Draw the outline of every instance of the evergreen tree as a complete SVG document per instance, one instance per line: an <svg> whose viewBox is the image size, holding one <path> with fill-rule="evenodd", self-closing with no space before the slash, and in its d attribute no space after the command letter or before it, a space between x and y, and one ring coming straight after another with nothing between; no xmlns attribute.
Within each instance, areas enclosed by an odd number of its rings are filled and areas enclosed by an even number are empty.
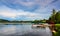
<svg viewBox="0 0 60 36"><path fill-rule="evenodd" d="M60 23L60 11L58 11L55 16L56 23Z"/></svg>
<svg viewBox="0 0 60 36"><path fill-rule="evenodd" d="M55 23L56 19L55 21L55 16L56 12L55 9L53 9L52 14L49 19L49 21L51 21Z"/></svg>

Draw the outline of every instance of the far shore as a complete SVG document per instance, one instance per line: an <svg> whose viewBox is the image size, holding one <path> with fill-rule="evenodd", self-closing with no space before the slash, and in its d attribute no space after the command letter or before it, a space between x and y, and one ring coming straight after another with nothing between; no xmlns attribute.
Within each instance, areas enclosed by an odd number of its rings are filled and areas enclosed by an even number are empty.
<svg viewBox="0 0 60 36"><path fill-rule="evenodd" d="M10 24L14 25L23 24L28 24L26 23L0 23L0 25L4 24L5 25L12 25Z"/></svg>

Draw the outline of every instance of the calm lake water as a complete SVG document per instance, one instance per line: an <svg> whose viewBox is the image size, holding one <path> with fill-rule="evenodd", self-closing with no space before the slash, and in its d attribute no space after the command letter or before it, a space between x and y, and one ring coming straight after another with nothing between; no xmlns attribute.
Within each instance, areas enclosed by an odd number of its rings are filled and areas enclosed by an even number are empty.
<svg viewBox="0 0 60 36"><path fill-rule="evenodd" d="M25 24L15 25L0 25L0 36L52 36L52 34L49 28L50 27L42 28L36 28L34 27L33 29L31 23L26 24L25 22Z"/></svg>

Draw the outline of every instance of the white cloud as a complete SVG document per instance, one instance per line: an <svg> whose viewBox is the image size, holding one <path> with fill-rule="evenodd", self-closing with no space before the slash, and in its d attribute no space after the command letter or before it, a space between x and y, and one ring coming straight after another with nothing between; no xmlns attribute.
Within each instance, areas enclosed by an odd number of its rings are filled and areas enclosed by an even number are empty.
<svg viewBox="0 0 60 36"><path fill-rule="evenodd" d="M19 16L23 16L30 17L34 17L38 15L39 14L28 12L26 12L22 11L24 12L21 11L17 12L19 11L15 11L15 12L11 10L11 12L6 10L4 12L0 12L0 14L1 16L13 18Z"/></svg>
<svg viewBox="0 0 60 36"><path fill-rule="evenodd" d="M40 15L42 14L34 13L30 12L21 10L14 10L9 8L5 6L4 6L0 7L1 8L2 8L0 11L0 16L2 16L6 18L10 18L18 20L16 19L20 17L21 16L24 16L29 19L33 20L34 19L38 19L36 18L40 19L41 18ZM18 15L19 17L17 17ZM26 20L27 20L27 19L26 18Z"/></svg>
<svg viewBox="0 0 60 36"><path fill-rule="evenodd" d="M55 0L35 0L31 2L23 2L21 1L21 2L20 1L15 2L15 3L21 4L28 7L31 7L36 5L40 5L40 8L42 7L42 8L50 4L51 2ZM14 3L14 2L13 3Z"/></svg>
<svg viewBox="0 0 60 36"><path fill-rule="evenodd" d="M40 7L43 7L48 5L53 1L55 0L25 0L28 2L23 2L23 0L9 0L11 1L7 0L0 0L7 4L10 3L15 4L19 4L20 6L20 4L24 6L30 7L31 9L31 7L36 5L40 5Z"/></svg>
<svg viewBox="0 0 60 36"><path fill-rule="evenodd" d="M6 12L0 12L0 14L1 16L13 18L17 16L16 13Z"/></svg>
<svg viewBox="0 0 60 36"><path fill-rule="evenodd" d="M28 12L28 11L23 11L23 9L22 10L21 9L17 9L17 10L9 8L3 5L3 6L0 6L1 9L0 9L0 16L3 16L3 17L16 18L17 19L17 16L18 16L18 18L22 16L26 17L27 19L29 19L29 20L32 19L33 20L33 19L43 19L46 18L50 16L51 12L50 12L53 8L58 8L52 4L49 4L55 0L27 0L27 2L24 2L22 0L0 0L5 3L4 4L9 6L12 7L12 4L14 4L14 7L13 8L19 8L20 5L27 6L27 8L33 8L35 5L39 5L40 6L39 9L36 9L36 11L33 11L33 13L32 12ZM45 7L45 6L48 6L48 7ZM25 8L24 8L25 9ZM29 10L29 9L28 10Z"/></svg>
<svg viewBox="0 0 60 36"><path fill-rule="evenodd" d="M19 16L24 16L31 19L34 18L39 18L41 16L39 14L27 12L13 12L15 13L9 12L0 12L0 16L12 18L16 18L17 16L21 17Z"/></svg>

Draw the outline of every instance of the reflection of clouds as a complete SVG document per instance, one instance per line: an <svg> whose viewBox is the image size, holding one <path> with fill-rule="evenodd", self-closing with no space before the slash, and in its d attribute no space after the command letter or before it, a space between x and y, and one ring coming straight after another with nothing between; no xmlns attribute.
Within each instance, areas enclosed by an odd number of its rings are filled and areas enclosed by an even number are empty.
<svg viewBox="0 0 60 36"><path fill-rule="evenodd" d="M16 27L14 26L10 26L12 27L4 27L4 28L0 30L0 33L8 35L6 34L14 34L16 31Z"/></svg>
<svg viewBox="0 0 60 36"><path fill-rule="evenodd" d="M2 35L6 36L4 35L9 35L7 36L11 35L15 36L14 35L16 36L19 35L23 35L23 36L27 35L28 36L29 34L33 36L34 35L35 35L39 36L37 35L41 36L39 35L44 36L51 36L52 34L49 28L49 27L44 28L46 29L40 28L36 28L32 29L31 26L32 25L13 25L15 26L11 25L7 25L9 26L6 26L2 28L0 28L0 33L1 35L0 36Z"/></svg>
<svg viewBox="0 0 60 36"><path fill-rule="evenodd" d="M49 27L46 27L46 31L47 35L52 36L51 29L50 31ZM47 33L47 31L48 31L48 32Z"/></svg>

